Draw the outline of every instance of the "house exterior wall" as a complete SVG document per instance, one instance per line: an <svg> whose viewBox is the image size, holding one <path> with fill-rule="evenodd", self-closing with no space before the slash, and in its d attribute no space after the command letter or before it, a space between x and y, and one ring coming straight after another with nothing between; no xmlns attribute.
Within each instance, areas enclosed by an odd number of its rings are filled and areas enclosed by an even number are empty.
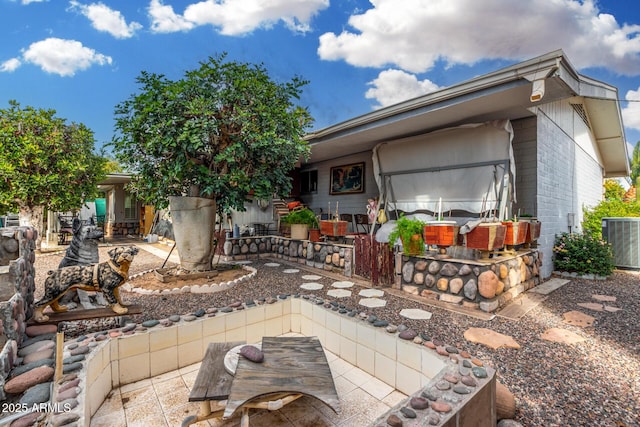
<svg viewBox="0 0 640 427"><path fill-rule="evenodd" d="M553 272L553 246L556 234L569 231L579 231L582 218L582 206L595 206L602 198L603 173L592 134L582 119L567 101L561 101L540 106L537 112L537 156L536 167L538 171L537 190L537 217L542 222L541 235L538 243L543 254L542 277L547 277ZM570 229L568 217L569 213L574 215L574 224Z"/></svg>
<svg viewBox="0 0 640 427"><path fill-rule="evenodd" d="M537 125L535 116L527 119L516 120L511 122L514 133L512 144L516 166L516 178L515 182L516 194L516 202L513 206L513 213L527 214L537 216L537 175L538 171L537 164Z"/></svg>
<svg viewBox="0 0 640 427"><path fill-rule="evenodd" d="M318 182L317 191L313 193L303 194L300 196L304 203L317 213L327 213L330 203L332 214L335 214L336 204L338 202L339 213L366 214L367 199L377 197L379 193L373 174L372 152L370 151L360 153L335 159L328 161L303 165L300 171L314 170L318 170ZM340 195L330 195L330 171L331 167L351 164L360 162L365 162L364 174L365 184L363 193Z"/></svg>

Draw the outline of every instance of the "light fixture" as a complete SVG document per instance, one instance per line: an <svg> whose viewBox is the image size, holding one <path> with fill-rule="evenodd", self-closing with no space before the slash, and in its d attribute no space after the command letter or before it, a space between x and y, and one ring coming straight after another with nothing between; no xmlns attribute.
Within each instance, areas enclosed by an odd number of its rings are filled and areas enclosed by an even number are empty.
<svg viewBox="0 0 640 427"><path fill-rule="evenodd" d="M534 80L532 83L532 91L530 97L530 101L532 102L536 102L540 101L543 97L545 93L545 80L543 79L537 79L539 80Z"/></svg>

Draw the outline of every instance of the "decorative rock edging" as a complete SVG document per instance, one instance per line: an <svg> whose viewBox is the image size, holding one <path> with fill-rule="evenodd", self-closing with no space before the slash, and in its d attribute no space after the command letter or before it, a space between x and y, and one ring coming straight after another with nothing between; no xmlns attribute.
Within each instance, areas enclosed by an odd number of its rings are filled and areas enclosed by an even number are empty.
<svg viewBox="0 0 640 427"><path fill-rule="evenodd" d="M264 256L270 256L305 265L327 271L331 271L340 273L347 277L351 277L353 270L354 248L350 245L345 245L328 242L313 242L305 240L297 240L276 236L253 236L227 239L223 245L224 255L231 260L244 260Z"/></svg>
<svg viewBox="0 0 640 427"><path fill-rule="evenodd" d="M553 274L559 276L569 278L574 278L591 280L602 281L607 280L609 276L603 276L592 274L580 274L576 272L553 271Z"/></svg>
<svg viewBox="0 0 640 427"><path fill-rule="evenodd" d="M396 255L396 276L395 287L413 295L434 299L488 312L493 312L506 304L518 295L539 284L541 259L537 250L518 253L513 256L487 261L473 261L433 257L408 257L400 254Z"/></svg>
<svg viewBox="0 0 640 427"><path fill-rule="evenodd" d="M212 283L209 285L199 285L185 286L178 288L159 290L151 290L143 288L134 287L128 282L122 286L122 290L136 293L144 295L164 295L184 293L213 293L228 289L233 286L243 281L253 278L257 273L257 269L246 265L241 265L242 269L249 272L248 274L228 282L216 283ZM130 279L132 279L154 271L153 269L130 276Z"/></svg>

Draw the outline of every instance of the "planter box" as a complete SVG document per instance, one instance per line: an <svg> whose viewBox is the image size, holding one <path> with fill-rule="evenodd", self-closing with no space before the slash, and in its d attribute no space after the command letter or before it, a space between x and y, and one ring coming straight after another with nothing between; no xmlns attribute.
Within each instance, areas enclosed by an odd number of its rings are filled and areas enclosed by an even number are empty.
<svg viewBox="0 0 640 427"><path fill-rule="evenodd" d="M529 223L524 221L512 222L505 221L501 223L506 227L505 238L504 244L510 246L515 246L524 244L527 234L529 227Z"/></svg>
<svg viewBox="0 0 640 427"><path fill-rule="evenodd" d="M458 228L455 222L451 221L433 221L435 222L430 222L425 225L423 230L424 240L427 245L435 245L445 247L455 245L457 240Z"/></svg>
<svg viewBox="0 0 640 427"><path fill-rule="evenodd" d="M331 236L344 236L347 234L347 230L348 222L346 221L340 221L320 220L320 226L321 234Z"/></svg>
<svg viewBox="0 0 640 427"><path fill-rule="evenodd" d="M308 237L308 230L309 226L306 224L291 224L291 239L300 240L306 240Z"/></svg>
<svg viewBox="0 0 640 427"><path fill-rule="evenodd" d="M503 247L505 239L506 227L500 223L481 223L466 235L466 247L472 249L476 249L484 251L492 251Z"/></svg>
<svg viewBox="0 0 640 427"><path fill-rule="evenodd" d="M525 243L531 243L537 241L540 236L541 228L541 221L531 220L530 221L526 221L529 225L527 233L525 240Z"/></svg>

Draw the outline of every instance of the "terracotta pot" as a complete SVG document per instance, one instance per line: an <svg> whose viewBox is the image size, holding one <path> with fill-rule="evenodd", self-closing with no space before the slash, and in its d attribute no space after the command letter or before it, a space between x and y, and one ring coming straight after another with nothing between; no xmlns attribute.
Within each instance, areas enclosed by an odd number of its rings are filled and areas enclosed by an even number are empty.
<svg viewBox="0 0 640 427"><path fill-rule="evenodd" d="M406 255L420 255L424 254L424 244L422 236L420 234L416 234L411 237L408 243L402 240L403 246L403 250Z"/></svg>
<svg viewBox="0 0 640 427"><path fill-rule="evenodd" d="M429 245L436 245L440 247L445 247L455 245L457 238L457 229L455 221L434 221L426 224L423 229L424 242Z"/></svg>
<svg viewBox="0 0 640 427"><path fill-rule="evenodd" d="M316 242L320 241L320 230L318 229L309 229L309 240L312 242Z"/></svg>

